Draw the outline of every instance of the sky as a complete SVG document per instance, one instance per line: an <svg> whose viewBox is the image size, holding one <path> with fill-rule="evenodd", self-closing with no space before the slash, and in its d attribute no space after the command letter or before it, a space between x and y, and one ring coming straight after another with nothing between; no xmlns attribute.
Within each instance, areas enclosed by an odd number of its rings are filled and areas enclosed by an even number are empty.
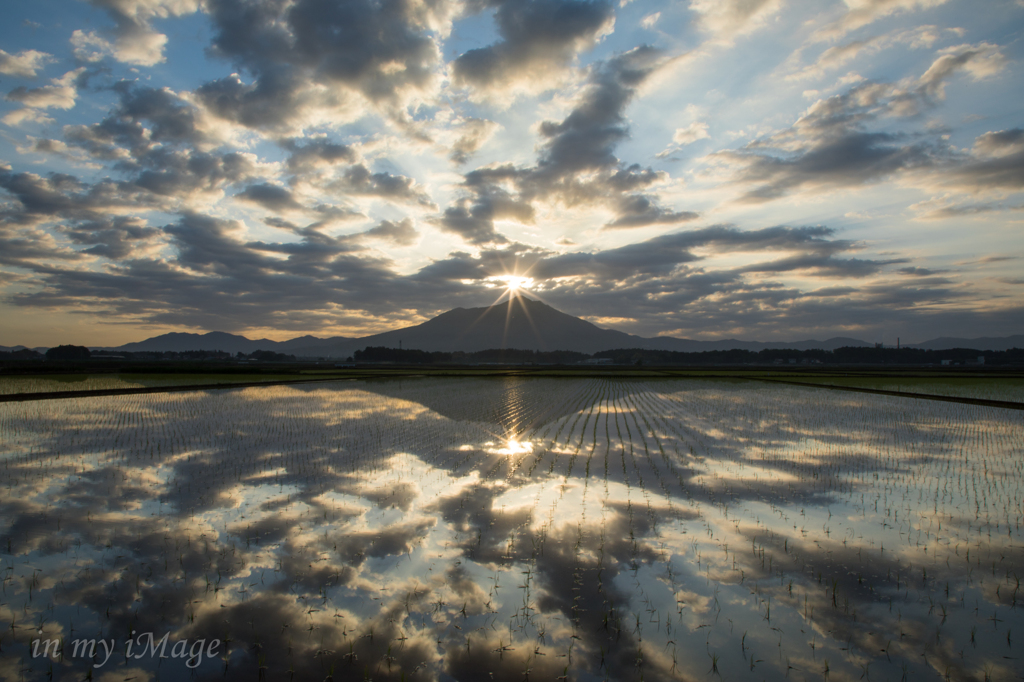
<svg viewBox="0 0 1024 682"><path fill-rule="evenodd" d="M225 331L279 340L301 336L360 336L415 324L452 308L490 305L515 281L526 295L605 327L648 336L789 340L846 336L888 343L1024 333L1024 1L886 0L38 0L4 4L0 49L0 345L117 345L171 331Z"/></svg>

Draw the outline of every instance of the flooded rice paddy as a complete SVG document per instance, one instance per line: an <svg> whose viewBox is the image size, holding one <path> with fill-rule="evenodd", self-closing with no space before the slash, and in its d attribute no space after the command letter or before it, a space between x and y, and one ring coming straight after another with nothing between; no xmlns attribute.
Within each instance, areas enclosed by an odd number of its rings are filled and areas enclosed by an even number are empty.
<svg viewBox="0 0 1024 682"><path fill-rule="evenodd" d="M0 404L0 679L505 680L1010 680L1024 675L1022 515L1024 511L1024 423L1018 410L739 381L461 378L362 381Z"/></svg>

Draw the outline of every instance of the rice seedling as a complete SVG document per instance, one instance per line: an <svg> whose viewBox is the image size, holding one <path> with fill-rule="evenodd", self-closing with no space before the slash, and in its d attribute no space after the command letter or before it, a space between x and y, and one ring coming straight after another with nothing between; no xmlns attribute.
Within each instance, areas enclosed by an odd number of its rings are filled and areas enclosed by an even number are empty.
<svg viewBox="0 0 1024 682"><path fill-rule="evenodd" d="M686 380L423 378L0 404L0 620L6 624L0 647L30 677L104 675L102 640L132 654L121 662L170 680L212 674L261 679L463 679L489 672L519 679L673 679L680 675L734 677L880 679L998 678L1024 674L1014 653L1024 512L1024 427L1016 414L996 408L732 381ZM135 657L166 634L168 656L178 644L187 649L181 658ZM221 648L209 657L187 647L216 638ZM32 655L50 640L63 657ZM96 643L92 657L80 656L87 641ZM689 669L704 654L711 668Z"/></svg>

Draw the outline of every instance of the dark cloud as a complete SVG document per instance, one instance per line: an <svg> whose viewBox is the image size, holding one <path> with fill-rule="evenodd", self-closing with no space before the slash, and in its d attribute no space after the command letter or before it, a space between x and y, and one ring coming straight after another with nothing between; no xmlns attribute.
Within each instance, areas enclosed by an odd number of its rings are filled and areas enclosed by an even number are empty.
<svg viewBox="0 0 1024 682"><path fill-rule="evenodd" d="M447 20L450 10L445 2L408 3L401 0L334 2L326 0L300 0L294 3L212 0L205 4L215 27L211 51L235 64L240 70L254 76L249 84L236 75L208 83L196 90L198 97L218 115L254 128L288 127L303 120L308 110L319 108L341 110L354 105L347 100L356 94L384 107L396 107L408 94L429 90L440 62L440 53L431 33L434 26Z"/></svg>
<svg viewBox="0 0 1024 682"><path fill-rule="evenodd" d="M907 263L908 258L881 260L855 259L834 258L828 255L811 254L798 255L745 267L742 272L777 273L800 270L822 277L848 278L846 277L861 278L876 274L886 265Z"/></svg>
<svg viewBox="0 0 1024 682"><path fill-rule="evenodd" d="M414 203L427 207L437 208L428 195L412 178L383 172L372 173L363 164L356 164L346 169L340 177L326 186L327 189L354 195L374 196L401 202Z"/></svg>
<svg viewBox="0 0 1024 682"><path fill-rule="evenodd" d="M742 168L737 177L738 182L758 185L742 197L743 201L755 203L767 201L783 196L800 187L825 188L853 186L876 182L904 170L927 167L934 163L934 146L924 143L902 145L899 137L884 133L849 132L845 134L815 142L794 156L776 156L748 151L719 153L718 156L737 162Z"/></svg>
<svg viewBox="0 0 1024 682"><path fill-rule="evenodd" d="M529 224L534 221L534 202L553 201L569 205L607 205L616 215L605 227L611 229L678 223L695 219L699 215L690 211L676 211L661 205L655 196L635 192L666 179L666 174L634 164L625 167L615 155L614 150L630 134L624 111L642 82L666 63L665 55L653 47L640 47L593 66L584 91L573 110L560 122L546 121L539 126L542 139L537 166L524 168L505 165L479 168L464 175L465 194L447 208L438 223L443 229L459 234L472 244L501 243L507 239L494 228L495 219L506 218Z"/></svg>
<svg viewBox="0 0 1024 682"><path fill-rule="evenodd" d="M73 243L88 246L82 253L99 256L112 260L120 260L132 256L138 247L151 243L160 235L160 231L147 225L145 220L132 216L115 216L100 220L77 223L63 231Z"/></svg>
<svg viewBox="0 0 1024 682"><path fill-rule="evenodd" d="M296 174L303 174L320 166L330 166L342 163L351 163L356 161L358 155L352 147L332 142L326 139L313 139L300 144L298 140L291 139L284 141L283 146L290 152L287 162L289 171Z"/></svg>
<svg viewBox="0 0 1024 682"><path fill-rule="evenodd" d="M295 199L290 191L286 188L265 183L261 183L248 186L235 197L253 202L271 211L283 211L300 209L303 207Z"/></svg>
<svg viewBox="0 0 1024 682"><path fill-rule="evenodd" d="M151 203L140 189L128 183L122 183L106 180L90 185L69 174L52 173L45 178L32 173L15 173L0 166L0 187L18 201L18 210L9 212L8 219L20 222L28 222L43 217L56 217L86 220L101 218L103 213L115 208L146 205Z"/></svg>
<svg viewBox="0 0 1024 682"><path fill-rule="evenodd" d="M111 113L96 124L67 126L64 137L73 145L78 147L97 159L124 163L154 151L161 145L180 147L210 146L216 143L199 126L199 113L193 104L166 88L141 87L129 81L121 81L113 87L119 99Z"/></svg>
<svg viewBox="0 0 1024 682"><path fill-rule="evenodd" d="M538 180L558 180L578 171L609 169L617 165L618 161L613 152L615 147L629 135L624 110L635 94L637 87L666 61L664 54L655 48L646 46L637 48L596 66L590 76L588 89L571 113L561 122L543 122L539 130L543 138L542 151L537 170Z"/></svg>
<svg viewBox="0 0 1024 682"><path fill-rule="evenodd" d="M697 219L700 215L692 211L678 212L668 210L658 205L649 195L626 195L621 197L616 208L618 215L614 220L605 225L604 229L615 229L641 227L658 224L675 224Z"/></svg>
<svg viewBox="0 0 1024 682"><path fill-rule="evenodd" d="M990 156L1002 156L1024 149L1024 129L1019 128L990 132L980 135L975 141L974 148L977 153Z"/></svg>
<svg viewBox="0 0 1024 682"><path fill-rule="evenodd" d="M789 128L749 143L739 150L719 152L711 156L738 167L735 182L756 186L741 197L741 201L757 203L776 199L799 189L807 191L864 185L916 171L929 170L956 177L976 186L1020 186L1020 160L1013 157L980 161L962 159L934 134L922 139L896 133L872 131L866 127L882 118L908 118L933 109L945 96L944 85L959 72L966 72L977 78L998 72L1006 61L995 46L984 43L976 46L964 45L944 50L923 75L911 84L903 85L869 81L859 84L842 93L817 102ZM979 141L979 150L1017 144L1012 131L1008 131L1005 140L994 138Z"/></svg>
<svg viewBox="0 0 1024 682"><path fill-rule="evenodd" d="M551 86L577 53L589 48L614 24L614 13L611 3L604 0L593 1L573 0L493 0L478 4L483 7L496 7L495 18L501 40L493 45L467 51L452 63L456 83L469 86L476 91L506 93L510 87L524 87L534 90Z"/></svg>
<svg viewBox="0 0 1024 682"><path fill-rule="evenodd" d="M444 230L458 234L471 244L504 243L509 241L495 229L494 220L508 219L527 224L534 223L535 211L531 203L513 195L498 184L502 179L519 176L518 172L509 166L475 171L467 175L464 185L472 194L472 198L465 197L446 209L436 224Z"/></svg>

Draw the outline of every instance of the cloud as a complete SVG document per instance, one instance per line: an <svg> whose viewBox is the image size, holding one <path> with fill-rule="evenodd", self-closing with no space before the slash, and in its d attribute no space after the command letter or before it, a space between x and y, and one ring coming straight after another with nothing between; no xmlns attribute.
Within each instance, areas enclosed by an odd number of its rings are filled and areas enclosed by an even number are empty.
<svg viewBox="0 0 1024 682"><path fill-rule="evenodd" d="M703 30L712 34L718 39L729 40L738 35L746 34L755 31L765 24L768 19L778 13L783 4L783 0L691 0L690 9L698 15L698 22Z"/></svg>
<svg viewBox="0 0 1024 682"><path fill-rule="evenodd" d="M197 97L217 115L249 127L273 130L300 128L315 121L359 118L366 102L381 108L394 118L405 121L402 107L435 90L441 61L435 34L446 32L454 9L448 2L416 3L364 0L340 3L323 0L298 0L292 3L252 3L241 0L210 0L205 4L213 24L212 53L229 61L255 78L246 84L238 74L210 82L197 89Z"/></svg>
<svg viewBox="0 0 1024 682"><path fill-rule="evenodd" d="M847 11L841 19L826 26L816 32L814 37L818 40L831 40L839 38L848 33L885 17L900 13L928 9L944 4L947 0L846 0Z"/></svg>
<svg viewBox="0 0 1024 682"><path fill-rule="evenodd" d="M693 220L699 217L697 213L690 211L677 212L666 209L658 204L648 195L636 194L620 196L616 209L617 217L605 225L603 229L616 229L641 227L659 224L674 224Z"/></svg>
<svg viewBox="0 0 1024 682"><path fill-rule="evenodd" d="M222 142L205 124L201 110L186 99L168 88L140 87L131 82L121 81L112 88L118 95L118 102L99 123L88 125L72 125L64 128L65 139L73 146L81 148L96 159L126 163L135 168L152 164L148 157L153 156L163 159L173 148L192 148L207 149L217 147Z"/></svg>
<svg viewBox="0 0 1024 682"><path fill-rule="evenodd" d="M80 68L66 73L62 77L51 79L51 84L36 88L16 87L5 96L6 100L22 103L28 110L49 108L70 109L74 107L78 93L77 86L77 80L86 69ZM2 120L10 125L15 125L34 113L23 109L12 111Z"/></svg>
<svg viewBox="0 0 1024 682"><path fill-rule="evenodd" d="M417 242L420 235L413 226L412 219L405 218L400 221L396 222L385 220L381 221L376 227L372 228L364 233L366 236L387 241L399 246L410 246Z"/></svg>
<svg viewBox="0 0 1024 682"><path fill-rule="evenodd" d="M961 176L972 176L994 185L1014 185L1015 160L969 162L964 169L949 171L950 166L961 162L950 160L948 145L933 141L914 140L904 135L866 130L867 124L881 118L909 117L931 108L944 97L944 84L962 69L981 78L996 72L1006 63L996 46L984 43L976 46L961 46L940 51L940 55L920 78L900 85L868 82L858 84L844 93L817 101L789 128L754 141L739 150L717 152L709 158L737 167L735 182L758 185L741 197L741 201L757 203L782 197L799 188L814 190L859 186L911 171L935 169Z"/></svg>
<svg viewBox="0 0 1024 682"><path fill-rule="evenodd" d="M452 146L449 157L454 163L463 164L485 143L493 136L500 126L492 121L475 118L470 118L461 124L461 135Z"/></svg>
<svg viewBox="0 0 1024 682"><path fill-rule="evenodd" d="M983 42L977 45L961 45L944 49L939 52L941 56L936 59L930 67L919 79L919 86L926 95L935 99L942 100L945 96L944 87L947 80L956 72L961 70L965 71L977 80L991 76L1002 70L1007 63L1007 59L1000 51L998 46Z"/></svg>
<svg viewBox="0 0 1024 682"><path fill-rule="evenodd" d="M503 197L496 191L479 194L475 202L469 199L462 199L452 206L447 207L436 223L441 229L458 235L471 244L503 243L509 241L495 230L494 221L501 218L513 218L521 221L527 218L532 220L533 212L532 206L515 202L506 192Z"/></svg>
<svg viewBox="0 0 1024 682"><path fill-rule="evenodd" d="M666 62L664 54L655 48L645 46L632 50L593 67L587 88L569 115L560 122L544 121L538 129L543 139L537 175L556 181L578 171L613 168L618 162L613 152L615 147L629 136L624 111L643 81Z"/></svg>
<svg viewBox="0 0 1024 682"><path fill-rule="evenodd" d="M151 23L154 19L191 14L199 9L201 0L89 0L90 4L106 11L115 24L114 28L104 32L75 30L70 40L76 56L81 61L96 62L109 55L122 62L142 66L152 66L164 61L163 51L167 41L167 36L153 29ZM103 37L103 33L111 36L113 40Z"/></svg>
<svg viewBox="0 0 1024 682"><path fill-rule="evenodd" d="M52 54L31 49L22 51L12 55L0 48L0 74L24 78L32 78L36 76L37 71L43 68L45 64L56 61Z"/></svg>
<svg viewBox="0 0 1024 682"><path fill-rule="evenodd" d="M666 180L667 174L633 164L625 167L615 155L616 146L630 135L625 110L642 83L668 61L663 52L651 47L640 47L591 66L586 85L568 115L561 121L545 121L537 128L541 138L536 166L519 168L506 164L476 169L464 175L463 194L447 209L436 223L444 230L458 234L472 244L504 243L508 240L495 229L495 219L510 219L525 224L534 223L537 202L556 202L571 206L607 206L615 215L604 227L611 229L678 223L696 218L698 214L688 211L676 211L662 206L655 196L637 191Z"/></svg>
<svg viewBox="0 0 1024 682"><path fill-rule="evenodd" d="M659 20L661 16L661 12L656 12L645 16L641 19L640 24L642 27L650 30L656 25Z"/></svg>
<svg viewBox="0 0 1024 682"><path fill-rule="evenodd" d="M742 196L741 202L760 203L781 197L798 188L825 189L855 186L879 181L900 171L928 166L933 163L931 148L925 144L901 145L899 137L884 133L850 132L814 142L795 156L787 158L758 153L736 153L724 152L716 155L742 167L735 181L759 185Z"/></svg>
<svg viewBox="0 0 1024 682"><path fill-rule="evenodd" d="M654 280L671 274L681 266L704 259L704 255L695 252L700 248L714 253L798 251L808 259L806 268L817 268L832 260L836 254L857 248L851 241L832 239L834 230L824 227L791 228L783 226L745 231L726 225L715 225L709 227L657 236L640 242L601 251L560 254L514 243L501 249L484 250L476 257L454 253L449 259L428 265L421 273L453 280L484 280L506 270L514 259L516 271L540 281L577 277L612 287L637 278ZM739 271L726 277L734 280ZM795 263L790 269L798 269Z"/></svg>
<svg viewBox="0 0 1024 682"><path fill-rule="evenodd" d="M429 196L412 178L382 172L372 173L361 163L346 168L341 177L325 186L330 190L343 192L347 194L371 196L436 208Z"/></svg>
<svg viewBox="0 0 1024 682"><path fill-rule="evenodd" d="M115 261L135 256L139 251L159 240L161 234L158 229L148 226L144 220L136 216L114 216L91 221L79 222L61 231L74 243L87 246L81 253L103 257Z"/></svg>
<svg viewBox="0 0 1024 682"><path fill-rule="evenodd" d="M603 0L493 0L484 5L496 6L495 20L502 40L492 45L467 51L451 64L456 85L470 87L472 94L505 97L518 92L539 92L552 87L559 82L574 56L591 47L604 35L611 32L614 25L614 13L610 2Z"/></svg>
<svg viewBox="0 0 1024 682"><path fill-rule="evenodd" d="M238 198L255 203L269 210L277 212L292 210L299 210L303 207L296 201L291 192L285 188L267 183L259 183L247 187L241 192L235 195Z"/></svg>
<svg viewBox="0 0 1024 682"><path fill-rule="evenodd" d="M338 164L355 162L358 158L358 154L353 147L332 142L325 138L306 140L301 144L295 139L287 140L282 144L290 153L287 162L288 170L297 175L302 175Z"/></svg>
<svg viewBox="0 0 1024 682"><path fill-rule="evenodd" d="M657 154L657 158L666 158L679 151L682 147L693 143L702 139L708 139L710 136L708 132L708 123L701 121L695 121L686 127L676 129L672 137L674 144Z"/></svg>
<svg viewBox="0 0 1024 682"><path fill-rule="evenodd" d="M893 47L917 49L931 48L943 33L959 35L963 32L956 29L942 29L934 25L925 25L903 30L898 30L829 47L801 68L797 66L800 62L804 49L796 50L787 61L787 67L793 70L786 76L787 80L794 80L823 77L827 71L837 69L864 54L873 54Z"/></svg>
<svg viewBox="0 0 1024 682"><path fill-rule="evenodd" d="M105 212L133 206L144 206L148 203L137 188L121 183L106 180L90 185L68 174L52 173L46 178L33 173L13 173L10 168L0 168L0 187L8 192L18 203L18 210L8 210L7 217L23 223L32 223L42 217L55 217L82 220L102 219Z"/></svg>
<svg viewBox="0 0 1024 682"><path fill-rule="evenodd" d="M674 132L672 140L679 145L685 145L690 144L698 140L709 138L708 125L706 122L696 121L684 128L679 128Z"/></svg>
<svg viewBox="0 0 1024 682"><path fill-rule="evenodd" d="M988 132L976 138L974 145L975 154L980 156L1001 157L1006 156L1024 151L1024 129L1020 128Z"/></svg>

